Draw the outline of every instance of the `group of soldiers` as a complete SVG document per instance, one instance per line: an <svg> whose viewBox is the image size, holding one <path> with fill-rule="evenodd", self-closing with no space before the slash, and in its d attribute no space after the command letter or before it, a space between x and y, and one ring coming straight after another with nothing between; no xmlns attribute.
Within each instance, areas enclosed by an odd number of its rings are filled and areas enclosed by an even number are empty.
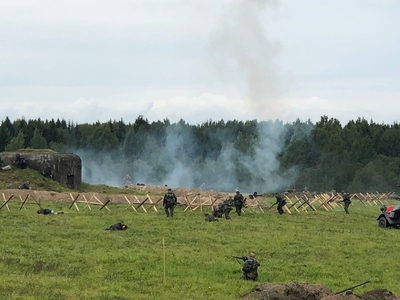
<svg viewBox="0 0 400 300"><path fill-rule="evenodd" d="M235 194L234 198L230 197L217 205L219 206L214 207L212 215L208 214L209 213L205 214L206 220L210 222L212 221L216 221L223 216L228 220L232 218L229 215L234 206L235 210L238 216L241 216L243 207L245 207L246 203L244 198L238 189ZM174 192L169 188L163 199L163 206L167 217L174 217L174 209L177 204L177 198Z"/></svg>

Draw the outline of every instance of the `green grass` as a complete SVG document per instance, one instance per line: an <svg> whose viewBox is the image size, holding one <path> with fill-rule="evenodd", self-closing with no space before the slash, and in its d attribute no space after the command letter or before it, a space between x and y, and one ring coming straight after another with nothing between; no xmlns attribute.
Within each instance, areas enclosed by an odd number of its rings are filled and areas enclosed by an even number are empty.
<svg viewBox="0 0 400 300"><path fill-rule="evenodd" d="M397 280L397 244L400 234L400 230L378 228L376 218L380 213L379 206L366 206L356 203L350 206L350 215L345 215L342 209L280 216L275 209L266 210L265 214L249 211L239 218L232 212L233 221L205 222L201 211L192 212L177 208L175 218L165 218L163 211L135 212L126 205L111 205L111 212L94 207L93 211L68 209L69 203L41 203L46 207L56 210L64 210L67 214L45 216L36 214L37 206L29 204L26 210L19 210L19 202L10 202L10 211L0 210L1 219L0 226L2 238L0 245L0 299L212 299L238 299L260 283L241 280L241 266L231 255L246 255L250 252L255 252L261 264L259 271L259 282L284 282L293 281L325 284L335 292L370 279L371 284L356 289L357 293L379 288L385 288L399 295L400 291ZM104 229L116 222L128 223L129 229L123 232L111 232ZM166 269L164 282L163 241L165 245L165 263Z"/></svg>

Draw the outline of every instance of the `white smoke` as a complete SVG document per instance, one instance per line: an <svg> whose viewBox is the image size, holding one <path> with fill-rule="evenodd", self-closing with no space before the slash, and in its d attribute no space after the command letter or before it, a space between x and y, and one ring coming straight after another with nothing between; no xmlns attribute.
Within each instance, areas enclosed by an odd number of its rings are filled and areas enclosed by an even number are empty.
<svg viewBox="0 0 400 300"><path fill-rule="evenodd" d="M221 73L224 79L229 80L231 79L244 81L243 85L246 90L245 98L247 99L250 106L259 113L259 117L264 119L267 117L271 118L280 114L285 108L282 101L279 99L280 91L280 76L277 61L281 49L279 43L268 38L266 30L263 24L263 19L266 15L268 9L277 5L277 1L265 0L238 0L231 1L225 7L219 23L217 27L211 36L210 53L213 60L217 68Z"/></svg>

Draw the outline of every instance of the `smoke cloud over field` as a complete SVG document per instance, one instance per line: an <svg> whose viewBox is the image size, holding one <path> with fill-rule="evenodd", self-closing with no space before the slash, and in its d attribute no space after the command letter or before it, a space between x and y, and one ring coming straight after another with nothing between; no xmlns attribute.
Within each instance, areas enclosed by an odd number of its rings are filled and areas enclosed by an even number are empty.
<svg viewBox="0 0 400 300"><path fill-rule="evenodd" d="M95 154L91 152L79 150L75 152L83 159L83 181L93 184L105 184L115 186L122 186L124 175L130 174L133 184L142 183L150 185L167 185L171 187L198 188L203 185L207 189L230 192L237 188L244 192L271 192L290 188L295 178L295 171L282 173L277 156L281 153L285 134L285 128L280 122L257 122L258 139L252 142L253 146L248 154L238 150L239 141L226 136L226 132L216 133L211 136L211 143L217 143L223 146L219 153L208 152L193 135L191 127L177 123L168 126L166 132L165 147L158 147L154 138L147 137L139 142L142 150L141 155L130 160L125 159L122 152L126 153L127 149L119 152Z"/></svg>

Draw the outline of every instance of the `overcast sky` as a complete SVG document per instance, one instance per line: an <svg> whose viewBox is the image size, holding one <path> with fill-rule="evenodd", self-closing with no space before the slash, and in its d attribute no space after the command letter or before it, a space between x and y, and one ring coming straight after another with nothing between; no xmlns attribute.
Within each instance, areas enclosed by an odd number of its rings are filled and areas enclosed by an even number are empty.
<svg viewBox="0 0 400 300"><path fill-rule="evenodd" d="M301 1L285 0L276 1L256 0L75 0L65 1L43 0L1 0L0 5L0 118L52 119L60 118L80 123L123 119L126 123L133 122L140 114L151 121L168 119L174 123L182 119L192 124L200 124L210 119L215 120L281 120L293 123L296 119L318 121L323 114L338 119L343 123L362 117L380 123L390 124L400 121L400 1L396 0L305 0Z"/></svg>

